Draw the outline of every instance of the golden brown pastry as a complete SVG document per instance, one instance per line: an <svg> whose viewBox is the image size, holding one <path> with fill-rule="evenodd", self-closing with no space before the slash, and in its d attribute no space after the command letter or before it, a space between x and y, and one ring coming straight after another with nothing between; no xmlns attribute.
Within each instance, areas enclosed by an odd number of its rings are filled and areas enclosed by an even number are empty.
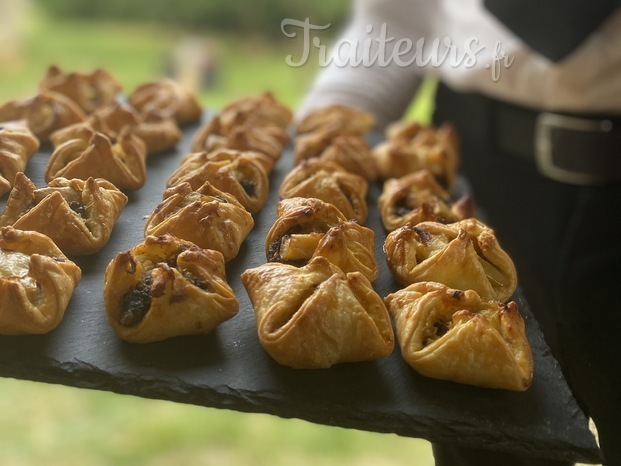
<svg viewBox="0 0 621 466"><path fill-rule="evenodd" d="M39 149L39 141L28 128L24 122L12 122L4 124L0 124L0 196L9 191L12 187L16 174L24 171L28 162Z"/></svg>
<svg viewBox="0 0 621 466"><path fill-rule="evenodd" d="M387 231L392 231L408 223L414 225L426 221L432 221L442 223L451 223L474 216L474 207L470 196L465 195L456 202L451 204L449 195L438 183L428 170L422 170L399 178L392 178L386 181L378 201L383 224Z"/></svg>
<svg viewBox="0 0 621 466"><path fill-rule="evenodd" d="M287 128L293 117L292 111L287 107L278 101L271 92L265 92L257 96L245 97L232 102L226 106L220 111L219 115L224 126L228 127L232 124L239 124L246 121L250 121L254 124L262 127L269 126L275 126L283 129ZM283 136L287 137L286 132Z"/></svg>
<svg viewBox="0 0 621 466"><path fill-rule="evenodd" d="M335 207L318 199L306 198L293 198L280 201L277 206L278 217L267 234L265 245L267 260L299 265L299 261L306 262L314 257L323 256L346 273L357 271L361 273L371 282L377 278L378 268L374 253L374 235L373 231L345 218L343 214Z"/></svg>
<svg viewBox="0 0 621 466"><path fill-rule="evenodd" d="M319 243L312 257L324 257L346 273L353 272L359 272L371 282L375 281L379 273L378 265L375 259L374 248L375 244L373 231L351 220L339 224L329 229Z"/></svg>
<svg viewBox="0 0 621 466"><path fill-rule="evenodd" d="M223 255L219 252L200 248L192 243L169 235L159 237L147 236L144 242L129 250L118 254L110 263L105 271L104 298L108 321L117 334L127 342L142 343L158 341L177 336L209 333L221 323L233 317L239 310L238 301L226 280Z"/></svg>
<svg viewBox="0 0 621 466"><path fill-rule="evenodd" d="M361 176L370 182L375 181L378 175L374 159L364 136L356 134L342 134L338 131L318 131L301 135L296 141L294 155L294 164L298 164L303 160L316 157L321 160L336 163L347 171Z"/></svg>
<svg viewBox="0 0 621 466"><path fill-rule="evenodd" d="M25 120L31 131L42 141L47 141L50 134L55 131L66 126L85 120L86 116L77 104L68 98L61 94L47 91L43 91L31 98L20 100L15 100L7 102L0 106L0 122L14 121L19 120Z"/></svg>
<svg viewBox="0 0 621 466"><path fill-rule="evenodd" d="M51 239L42 234L32 231L23 231L9 227L3 227L0 231L0 334L5 335L32 334L44 334L54 329L61 321L74 290L81 278L81 271L78 266L66 258Z"/></svg>
<svg viewBox="0 0 621 466"><path fill-rule="evenodd" d="M163 203L159 204L146 222L145 229L145 235L159 236L168 233L182 239L192 242L200 247L217 250L223 254L225 262L236 256L242 243L255 224L251 214L230 194L222 192L207 182L194 191L189 183L181 183L165 191Z"/></svg>
<svg viewBox="0 0 621 466"><path fill-rule="evenodd" d="M183 125L189 124L200 120L202 113L202 108L195 94L178 83L170 79L161 79L161 80L144 84L138 87L129 97L129 103L143 116L155 113L165 117L169 117L175 119L178 124Z"/></svg>
<svg viewBox="0 0 621 466"><path fill-rule="evenodd" d="M301 268L279 263L268 263L256 268L246 270L241 277L254 308L260 344L281 365L301 369L326 368L338 363L374 360L390 355L394 346L394 336L389 316L385 306L366 278L358 272L346 274L323 257L317 257Z"/></svg>
<svg viewBox="0 0 621 466"><path fill-rule="evenodd" d="M88 178L87 180L58 178L50 181L48 186L38 189L22 172L16 176L15 186L9 197L6 207L0 219L0 226L11 225L19 229L37 231L50 237L65 254L74 255L86 255L96 253L107 243L116 222L127 202L127 197L111 183L103 179Z"/></svg>
<svg viewBox="0 0 621 466"><path fill-rule="evenodd" d="M83 73L73 72L65 73L57 66L53 65L48 68L46 75L43 80L39 83L39 89L43 91L50 91L65 95L79 106L82 110L88 114L103 106L113 103L122 88L119 82L111 73L104 69L99 68L90 73Z"/></svg>
<svg viewBox="0 0 621 466"><path fill-rule="evenodd" d="M252 214L257 213L266 202L269 189L269 182L266 172L251 152L241 152L230 150L221 150L210 153L204 152L190 154L184 158L177 169L168 180L167 187L171 187L183 182L188 182L193 189L197 189L207 181L221 191L231 194Z"/></svg>
<svg viewBox="0 0 621 466"><path fill-rule="evenodd" d="M333 205L314 198L288 198L280 201L277 205L277 218L270 229L266 237L265 244L266 256L268 261L288 262L310 259L324 235L331 228L348 219Z"/></svg>
<svg viewBox="0 0 621 466"><path fill-rule="evenodd" d="M80 137L66 142L57 147L52 154L48 162L45 173L46 182L60 177L69 178L88 179L89 177L103 178L109 181L121 190L136 190L141 188L146 180L146 147L143 141L132 133L129 128L125 128L114 143L106 136L93 130L86 131Z"/></svg>
<svg viewBox="0 0 621 466"><path fill-rule="evenodd" d="M352 219L362 224L366 221L368 211L366 201L368 185L365 179L355 174L346 172L341 166L331 162L326 162L316 159L307 159L296 167L286 176L281 185L279 192L281 199L296 197L316 198L332 204L340 210L347 219Z"/></svg>
<svg viewBox="0 0 621 466"><path fill-rule="evenodd" d="M311 110L296 126L297 133L304 133L327 130L332 130L344 133L364 134L370 131L375 125L375 117L370 113L361 109L338 104L334 104Z"/></svg>
<svg viewBox="0 0 621 466"><path fill-rule="evenodd" d="M410 122L404 123L399 122L396 126L389 127L387 131L388 139L374 148L373 153L381 179L398 178L407 174L423 169L429 170L441 185L450 192L453 188L459 162L459 150L456 133L451 125L443 124L439 128L425 127L417 123Z"/></svg>
<svg viewBox="0 0 621 466"><path fill-rule="evenodd" d="M264 127L258 126L245 122L230 128L225 128L219 116L215 116L197 132L193 140L192 147L192 152L199 152L204 151L209 152L221 149L228 149L240 151L250 151L264 154L268 157L262 158L263 165L268 174L272 169L274 164L280 157L284 147L279 136L273 131L285 131L275 126Z"/></svg>
<svg viewBox="0 0 621 466"><path fill-rule="evenodd" d="M182 134L174 119L162 117L155 113L144 116L140 116L132 107L121 103L113 103L97 110L84 122L74 124L50 134L50 140L55 148L71 139L88 137L91 129L104 134L113 141L117 140L124 128L129 127L132 133L142 139L146 145L147 153L151 154L171 149L180 141Z"/></svg>
<svg viewBox="0 0 621 466"><path fill-rule="evenodd" d="M525 326L516 303L512 301L505 305L501 302L484 300L474 291L455 290L438 283L426 282L411 285L386 297L385 302L395 323L397 337L404 360L419 373L427 377L490 388L524 391L531 385L533 374L533 363L531 351L525 332Z"/></svg>
<svg viewBox="0 0 621 466"><path fill-rule="evenodd" d="M493 231L475 219L467 219L456 223L446 225L434 222L424 222L417 225L406 225L392 232L387 236L384 247L389 268L398 282L405 285L417 282L430 281L440 282L452 288L464 290L473 289L483 298L505 301L513 294L517 285L516 269L511 259L498 243Z"/></svg>

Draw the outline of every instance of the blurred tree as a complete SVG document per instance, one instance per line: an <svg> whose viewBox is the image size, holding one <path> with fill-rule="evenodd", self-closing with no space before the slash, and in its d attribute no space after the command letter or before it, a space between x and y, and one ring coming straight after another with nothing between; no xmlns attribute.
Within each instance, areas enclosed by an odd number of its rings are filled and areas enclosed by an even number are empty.
<svg viewBox="0 0 621 466"><path fill-rule="evenodd" d="M238 32L264 35L270 37L281 36L280 24L283 19L288 18L303 20L308 16L313 24L333 24L332 31L336 31L347 15L350 2L343 0L254 0L250 2L246 0L177 0L173 2L166 0L37 0L38 4L50 14L57 17L89 19L105 19L154 22L195 31L208 29L217 31Z"/></svg>

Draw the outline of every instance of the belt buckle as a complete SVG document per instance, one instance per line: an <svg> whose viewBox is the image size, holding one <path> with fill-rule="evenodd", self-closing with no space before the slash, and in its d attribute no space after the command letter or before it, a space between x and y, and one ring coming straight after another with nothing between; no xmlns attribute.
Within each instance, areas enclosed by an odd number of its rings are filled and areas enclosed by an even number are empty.
<svg viewBox="0 0 621 466"><path fill-rule="evenodd" d="M606 177L569 170L555 165L553 158L553 147L551 135L552 130L557 129L586 132L607 133L612 129L612 121L605 119L591 119L564 115L548 112L542 112L537 116L535 127L534 147L536 164L540 173L554 180L577 185L594 185L609 181Z"/></svg>

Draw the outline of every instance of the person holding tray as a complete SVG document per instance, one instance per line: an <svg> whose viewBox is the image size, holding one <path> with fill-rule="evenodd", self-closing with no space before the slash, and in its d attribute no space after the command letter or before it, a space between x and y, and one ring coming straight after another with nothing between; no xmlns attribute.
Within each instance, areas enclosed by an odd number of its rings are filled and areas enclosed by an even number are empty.
<svg viewBox="0 0 621 466"><path fill-rule="evenodd" d="M616 317L621 289L621 244L617 239L621 224L616 207L621 200L621 11L617 0L588 3L575 0L571 2L491 0L479 1L356 0L350 22L334 46L325 66L297 113L298 122L312 109L337 103L362 109L374 114L378 131L402 117L425 75L437 75L439 82L435 100L434 122L451 122L459 135L462 161L459 169L470 184L476 203L516 264L521 285L548 342L583 410L595 421L605 465L621 465L621 447L615 425L621 408L621 362L621 320ZM502 454L489 449L473 449L444 444L433 445L437 465L568 464L564 462ZM311 25L308 20L303 25L310 45L310 33L325 26ZM317 37L313 39L312 46L325 51ZM290 55L290 66L299 65Z"/></svg>

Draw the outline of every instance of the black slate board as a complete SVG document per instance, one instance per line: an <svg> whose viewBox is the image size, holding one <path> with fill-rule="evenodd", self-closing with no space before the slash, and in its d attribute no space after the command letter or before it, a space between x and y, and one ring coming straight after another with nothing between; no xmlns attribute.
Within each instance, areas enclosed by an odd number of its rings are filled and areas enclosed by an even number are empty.
<svg viewBox="0 0 621 466"><path fill-rule="evenodd" d="M148 179L144 188L129 195L129 201L106 247L96 256L73 258L82 268L83 276L61 324L51 333L41 336L0 337L0 376L40 381L213 407L299 418L318 423L379 432L389 432L436 441L591 463L602 461L585 417L573 397L527 305L518 290L515 297L524 316L535 361L533 386L525 394L479 388L423 378L403 363L397 346L392 356L376 362L345 364L322 370L296 370L280 366L271 359L258 343L253 309L238 276L247 268L265 263L264 239L276 216L277 191L284 176L292 167L292 155L289 147L271 175L271 193L267 204L255 217L256 224L237 257L227 264L227 277L240 302L240 312L209 335L198 337L180 337L157 343L139 345L126 343L119 339L107 323L102 294L104 269L115 254L142 242L144 221L161 200L166 180L189 150L191 138L198 125L186 129L186 136L175 152L152 156L148 162ZM376 232L376 254L381 270L375 288L382 297L398 289L385 264L382 247L385 237L376 203L381 187L373 184L370 189L368 226ZM44 185L43 173L50 150L45 148L30 161L27 173L39 187Z"/></svg>

